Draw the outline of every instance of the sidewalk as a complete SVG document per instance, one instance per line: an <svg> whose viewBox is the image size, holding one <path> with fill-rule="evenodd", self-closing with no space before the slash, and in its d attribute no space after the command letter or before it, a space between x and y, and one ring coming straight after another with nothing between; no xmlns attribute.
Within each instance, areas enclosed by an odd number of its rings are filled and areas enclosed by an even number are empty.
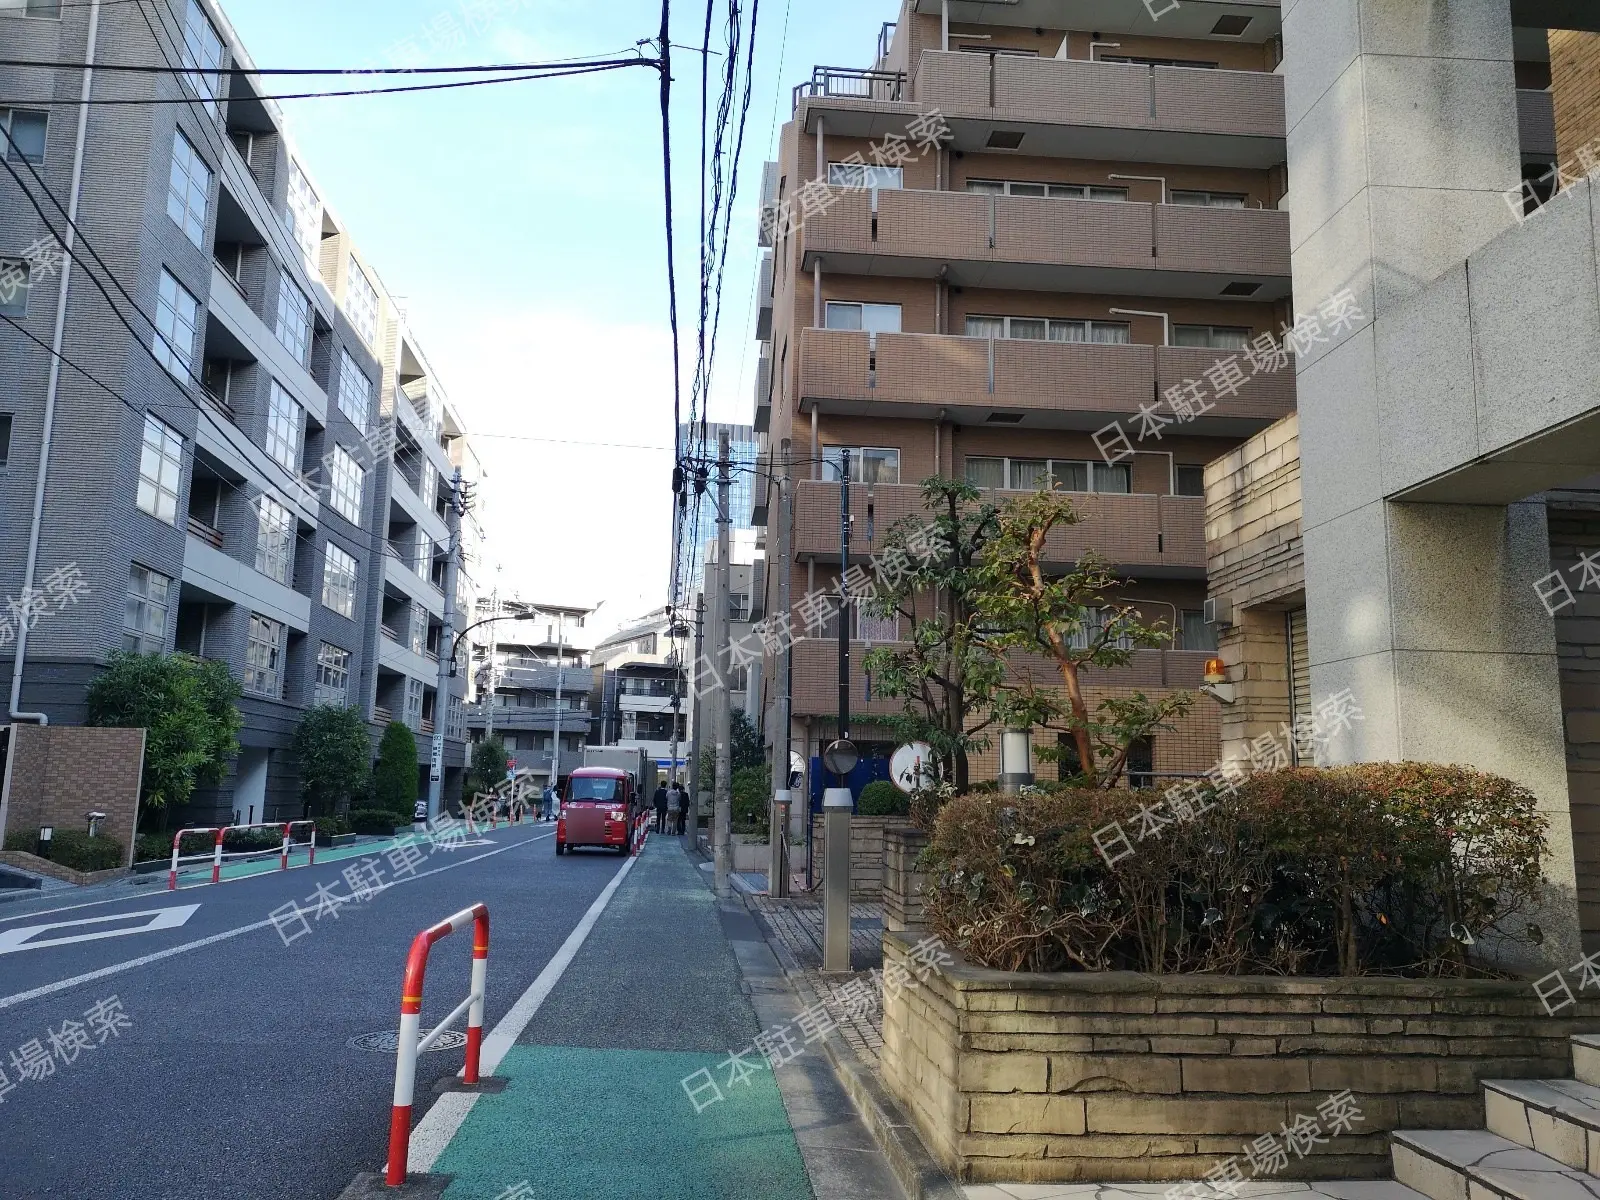
<svg viewBox="0 0 1600 1200"><path fill-rule="evenodd" d="M494 1072L508 1081L503 1092L480 1095L431 1169L432 1177L450 1176L444 1200L517 1200L537 1196L630 1197L653 1200L723 1197L741 1200L892 1200L899 1194L886 1164L819 1050L808 1045L798 1022L802 1009L754 919L739 905L720 905L675 838L652 838L569 966ZM782 1065L773 1071L753 1043L765 1030L768 1053Z"/></svg>

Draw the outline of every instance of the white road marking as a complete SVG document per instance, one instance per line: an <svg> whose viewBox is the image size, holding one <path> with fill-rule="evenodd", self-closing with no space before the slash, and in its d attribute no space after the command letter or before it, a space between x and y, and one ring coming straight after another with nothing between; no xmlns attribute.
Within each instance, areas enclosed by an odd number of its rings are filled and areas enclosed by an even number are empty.
<svg viewBox="0 0 1600 1200"><path fill-rule="evenodd" d="M113 938L180 927L186 923L201 906L193 904L32 926L21 926L0 932L0 955L35 949ZM150 918L143 923L125 928L96 930L34 940L37 935L53 930L77 929L134 919L139 917Z"/></svg>
<svg viewBox="0 0 1600 1200"><path fill-rule="evenodd" d="M529 988L525 991L483 1040L480 1057L481 1075L491 1076L563 975L638 858L630 855ZM468 1116L481 1093L450 1093L442 1094L413 1130L410 1140L407 1169L409 1173L429 1173Z"/></svg>
<svg viewBox="0 0 1600 1200"><path fill-rule="evenodd" d="M5 997L0 997L1 1010L103 978L121 973L274 925L270 917L265 920L233 929L147 955ZM386 884L384 888L398 886L495 856L553 836L544 834L438 868L418 873L407 879Z"/></svg>

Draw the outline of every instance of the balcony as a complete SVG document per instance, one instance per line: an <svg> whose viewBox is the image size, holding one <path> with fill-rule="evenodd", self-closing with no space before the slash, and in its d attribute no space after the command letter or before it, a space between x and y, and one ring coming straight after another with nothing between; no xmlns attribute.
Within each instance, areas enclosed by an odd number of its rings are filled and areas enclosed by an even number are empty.
<svg viewBox="0 0 1600 1200"><path fill-rule="evenodd" d="M1278 301L1291 295L1289 213L1264 209L1223 209L1161 204L1003 196L941 191L866 190L831 188L831 207L809 218L803 226L803 270L809 272L820 258L826 272L931 279L944 275L955 286L1186 298L1244 297L1256 302Z"/></svg>
<svg viewBox="0 0 1600 1200"><path fill-rule="evenodd" d="M195 537L218 550L222 550L224 542L223 535L221 531L193 516L188 516L187 521L187 530L190 535Z"/></svg>
<svg viewBox="0 0 1600 1200"><path fill-rule="evenodd" d="M392 710L384 706L374 705L372 720L374 723L386 726L394 721Z"/></svg>
<svg viewBox="0 0 1600 1200"><path fill-rule="evenodd" d="M1197 689L1201 684L1208 651L1136 650L1128 667L1101 672L1085 671L1084 677L1092 704L1096 688L1125 687L1145 689ZM793 643L792 674L793 713L796 717L836 715L838 707L838 646L835 640L820 638L800 638ZM902 711L902 701L874 696L869 699L862 663L867 647L859 642L852 644L850 701L852 718L868 720ZM1060 683L1060 675L1054 663L1041 656L1019 656L1012 660L1014 677L1025 675L1043 687Z"/></svg>
<svg viewBox="0 0 1600 1200"><path fill-rule="evenodd" d="M942 410L958 424L1002 423L1010 427L1097 430L1116 420L1136 420L1140 407L1160 398L1160 390L1190 380L1205 380L1205 372L1235 352L1206 349L976 338L930 334L881 334L808 328L801 333L800 402L829 413L932 419ZM1249 376L1234 396L1210 396L1212 407L1182 427L1193 435L1247 437L1295 409L1295 379L1292 363L1280 371Z"/></svg>
<svg viewBox="0 0 1600 1200"><path fill-rule="evenodd" d="M1203 497L1083 493L1070 496L1082 519L1078 525L1054 529L1047 544L1049 562L1064 565L1077 561L1086 551L1095 551L1120 569L1136 570L1143 577L1204 578L1206 563ZM839 484L801 480L795 484L794 543L795 555L837 562L840 549ZM908 516L927 517L917 485L874 486L874 519L879 540L896 521ZM850 490L856 537L865 540L867 490L857 485ZM994 490L985 496L998 504L1026 493ZM853 541L853 547L865 560L871 548Z"/></svg>

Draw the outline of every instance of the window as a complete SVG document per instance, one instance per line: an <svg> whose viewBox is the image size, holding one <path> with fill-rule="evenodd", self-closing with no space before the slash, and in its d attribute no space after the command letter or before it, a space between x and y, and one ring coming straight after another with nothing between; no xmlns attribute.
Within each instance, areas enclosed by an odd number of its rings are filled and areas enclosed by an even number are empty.
<svg viewBox="0 0 1600 1200"><path fill-rule="evenodd" d="M152 415L146 415L136 504L142 511L170 524L175 524L177 500L181 485L183 440L173 429Z"/></svg>
<svg viewBox="0 0 1600 1200"><path fill-rule="evenodd" d="M295 525L293 516L287 507L263 494L258 501L258 535L255 564L256 570L281 584L288 584L292 565Z"/></svg>
<svg viewBox="0 0 1600 1200"><path fill-rule="evenodd" d="M304 417L304 410L277 381L273 379L270 386L268 421L266 435L266 448L271 457L291 473L298 473Z"/></svg>
<svg viewBox="0 0 1600 1200"><path fill-rule="evenodd" d="M415 732L420 730L423 709L424 685L421 680L408 677L406 681L406 707L405 724Z"/></svg>
<svg viewBox="0 0 1600 1200"><path fill-rule="evenodd" d="M903 168L860 163L829 162L829 182L830 186L865 189L899 190L903 188Z"/></svg>
<svg viewBox="0 0 1600 1200"><path fill-rule="evenodd" d="M164 649L171 578L135 563L131 567L124 626L123 649L138 654L161 653Z"/></svg>
<svg viewBox="0 0 1600 1200"><path fill-rule="evenodd" d="M857 331L897 333L901 331L901 306L897 304L827 302L826 306L825 327L830 329Z"/></svg>
<svg viewBox="0 0 1600 1200"><path fill-rule="evenodd" d="M973 193L1038 197L1086 199L1108 201L1127 201L1129 189L1122 187L968 179L966 187L968 192Z"/></svg>
<svg viewBox="0 0 1600 1200"><path fill-rule="evenodd" d="M1067 782L1082 774L1081 757L1074 736L1070 733L1063 732L1057 734L1057 753L1058 781Z"/></svg>
<svg viewBox="0 0 1600 1200"><path fill-rule="evenodd" d="M1138 790L1149 789L1155 787L1153 740L1147 736L1130 743L1125 763L1129 787Z"/></svg>
<svg viewBox="0 0 1600 1200"><path fill-rule="evenodd" d="M13 413L0 413L0 469L6 468L8 463L13 421Z"/></svg>
<svg viewBox="0 0 1600 1200"><path fill-rule="evenodd" d="M163 270L160 277L153 349L156 360L177 376L188 377L193 357L199 302L170 272Z"/></svg>
<svg viewBox="0 0 1600 1200"><path fill-rule="evenodd" d="M167 211L171 219L182 229L195 246L203 249L212 172L182 133L177 131L174 136L169 176Z"/></svg>
<svg viewBox="0 0 1600 1200"><path fill-rule="evenodd" d="M971 315L966 318L965 333L969 337L1107 344L1131 344L1131 326L1121 322Z"/></svg>
<svg viewBox="0 0 1600 1200"><path fill-rule="evenodd" d="M26 317L28 296L31 283L31 265L23 260L11 258L0 258L0 315L15 317Z"/></svg>
<svg viewBox="0 0 1600 1200"><path fill-rule="evenodd" d="M314 703L318 705L331 705L343 708L348 705L348 688L351 657L350 652L324 642L320 644L317 661Z"/></svg>
<svg viewBox="0 0 1600 1200"><path fill-rule="evenodd" d="M24 16L38 18L52 18L59 19L61 15L61 6L58 0L11 0L10 5L0 4L0 12L9 7L18 11Z"/></svg>
<svg viewBox="0 0 1600 1200"><path fill-rule="evenodd" d="M361 520L365 472L358 464L353 456L341 447L336 446L331 455L330 501L337 512L353 523L359 524Z"/></svg>
<svg viewBox="0 0 1600 1200"><path fill-rule="evenodd" d="M1213 61L1193 60L1123 55L1100 54L1098 61L1102 62L1167 67L1177 67L1197 69L1217 69L1219 64Z"/></svg>
<svg viewBox="0 0 1600 1200"><path fill-rule="evenodd" d="M320 272L319 256L322 226L322 217L320 201L297 162L291 162L288 196L294 234L307 263L314 272Z"/></svg>
<svg viewBox="0 0 1600 1200"><path fill-rule="evenodd" d="M1099 608L1090 606L1085 608L1082 624L1069 633L1068 642L1070 648L1082 650L1087 648L1102 636L1105 629L1117 615L1119 610L1111 608ZM1131 640L1128 636L1124 635L1108 643L1124 650L1133 648Z"/></svg>
<svg viewBox="0 0 1600 1200"><path fill-rule="evenodd" d="M370 345L376 343L378 300L375 290L352 256L349 261L349 275L347 289L346 311L357 333Z"/></svg>
<svg viewBox="0 0 1600 1200"><path fill-rule="evenodd" d="M373 386L372 381L359 367L348 351L342 349L339 378L338 403L340 408L359 429L366 433L371 417ZM423 492L424 499L432 499L428 492Z"/></svg>
<svg viewBox="0 0 1600 1200"><path fill-rule="evenodd" d="M1102 461L1044 460L968 456L965 461L966 480L979 488L1008 488L1018 490L1035 490L1040 487L1052 487L1060 491L1124 494L1131 492L1131 470L1127 464L1108 464Z"/></svg>
<svg viewBox="0 0 1600 1200"><path fill-rule="evenodd" d="M1002 56L1025 57L1039 57L1039 51L1032 49L995 47L984 43L984 45L961 45L955 48L959 51ZM953 35L957 38L963 35Z"/></svg>
<svg viewBox="0 0 1600 1200"><path fill-rule="evenodd" d="M188 0L184 26L184 42L183 61L193 72L187 77L197 93L207 98L210 106L214 109L221 90L221 76L216 73L223 63L223 48L221 40L198 0Z"/></svg>
<svg viewBox="0 0 1600 1200"><path fill-rule="evenodd" d="M1246 194L1205 191L1201 190L1174 190L1170 193L1169 202L1178 205L1240 209L1247 207L1247 198Z"/></svg>
<svg viewBox="0 0 1600 1200"><path fill-rule="evenodd" d="M1203 610L1181 610L1180 649L1194 651L1215 652L1218 647L1215 627L1205 622Z"/></svg>
<svg viewBox="0 0 1600 1200"><path fill-rule="evenodd" d="M465 716L464 709L461 697L457 696L451 696L449 702L446 735L450 740L466 741Z"/></svg>
<svg viewBox="0 0 1600 1200"><path fill-rule="evenodd" d="M748 594L729 592L729 620L737 622L744 622L749 620L750 614L750 598Z"/></svg>
<svg viewBox="0 0 1600 1200"><path fill-rule="evenodd" d="M308 365L312 329L311 304L306 294L285 275L280 278L275 332L279 341L302 366Z"/></svg>
<svg viewBox="0 0 1600 1200"><path fill-rule="evenodd" d="M275 699L280 697L284 625L257 614L251 614L248 635L244 687L249 692Z"/></svg>
<svg viewBox="0 0 1600 1200"><path fill-rule="evenodd" d="M1248 328L1204 325L1174 325L1172 331L1173 345L1181 347L1195 347L1228 350L1244 350L1249 346L1252 331Z"/></svg>
<svg viewBox="0 0 1600 1200"><path fill-rule="evenodd" d="M10 109L0 109L0 126L9 136L5 140L5 156L8 161L38 164L44 161L47 146L48 116L47 112Z"/></svg>
<svg viewBox="0 0 1600 1200"><path fill-rule="evenodd" d="M1204 478L1204 467L1193 465L1177 465L1175 469L1175 494L1181 496L1203 497L1205 493Z"/></svg>
<svg viewBox="0 0 1600 1200"><path fill-rule="evenodd" d="M322 605L348 619L354 619L357 577L357 560L351 555L330 541L326 546L322 593Z"/></svg>
<svg viewBox="0 0 1600 1200"><path fill-rule="evenodd" d="M824 467L823 478L836 483L841 480L845 450L850 453L850 481L877 484L898 484L900 473L899 449L889 448L828 446L823 449Z"/></svg>

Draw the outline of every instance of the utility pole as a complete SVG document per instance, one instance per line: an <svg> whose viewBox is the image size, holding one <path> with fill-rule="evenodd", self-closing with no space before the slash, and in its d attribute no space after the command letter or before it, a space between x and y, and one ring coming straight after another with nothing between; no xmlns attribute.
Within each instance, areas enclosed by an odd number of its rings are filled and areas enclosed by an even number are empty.
<svg viewBox="0 0 1600 1200"><path fill-rule="evenodd" d="M851 461L850 450L844 449L842 456L841 509L841 562L839 586L839 605L838 684L839 706L837 739L849 740L850 600L848 581L851 524L849 491ZM842 787L847 786L846 779L841 776L838 783Z"/></svg>
<svg viewBox="0 0 1600 1200"><path fill-rule="evenodd" d="M689 749L688 769L690 798L689 815L685 825L685 848L693 852L698 846L701 741L704 716L701 702L703 641L705 599L703 591L696 596L693 675L690 685L694 688L691 708L692 728Z"/></svg>
<svg viewBox="0 0 1600 1200"><path fill-rule="evenodd" d="M825 887L823 921L823 972L847 972L850 968L850 849L853 800L847 777L858 757L849 748L849 669L850 599L848 581L851 519L849 505L850 453L847 449L842 454L841 489L841 560L839 590L839 707L837 740L824 757L825 762L841 753L843 757L829 764L838 786L827 788L824 798L825 844Z"/></svg>
<svg viewBox="0 0 1600 1200"><path fill-rule="evenodd" d="M716 709L716 768L713 837L716 893L719 899L731 898L731 760L730 621L730 565L731 548L730 441L728 429L719 430L718 440L716 606L713 614L716 643L713 661L717 669L718 702Z"/></svg>
<svg viewBox="0 0 1600 1200"><path fill-rule="evenodd" d="M434 720L426 817L430 822L440 815L442 799L442 770L444 743L451 693L451 669L453 661L455 615L455 599L458 586L458 562L461 547L462 479L459 466L452 476L451 497L447 513L449 545L444 586L444 614L439 649Z"/></svg>
<svg viewBox="0 0 1600 1200"><path fill-rule="evenodd" d="M773 800L769 829L770 853L768 894L775 897L789 896L788 838L792 795L789 789L789 734L791 719L789 637L784 637L776 653L773 726L771 731ZM781 447L782 464L777 481L779 493L778 561L779 565L777 611L783 619L780 628L787 629L791 611L791 484L789 476L790 441L784 438Z"/></svg>
<svg viewBox="0 0 1600 1200"><path fill-rule="evenodd" d="M556 670L556 682L554 728L554 738L551 781L551 786L558 789L561 763L561 724L563 689L564 633L564 613L558 611L558 648Z"/></svg>
<svg viewBox="0 0 1600 1200"><path fill-rule="evenodd" d="M487 663L487 704L485 720L485 742L493 737L496 684L497 628L500 614L500 601L499 580L497 575L496 585L491 600L491 619Z"/></svg>
<svg viewBox="0 0 1600 1200"><path fill-rule="evenodd" d="M667 635L674 648L674 675L672 681L672 725L669 751L670 757L669 780L674 783L680 783L679 758L680 743L679 722L681 714L681 689L682 675L681 652L677 650L678 640L675 633L679 630L677 608L669 604L667 611L668 621ZM676 814L671 814L672 820L676 821Z"/></svg>

